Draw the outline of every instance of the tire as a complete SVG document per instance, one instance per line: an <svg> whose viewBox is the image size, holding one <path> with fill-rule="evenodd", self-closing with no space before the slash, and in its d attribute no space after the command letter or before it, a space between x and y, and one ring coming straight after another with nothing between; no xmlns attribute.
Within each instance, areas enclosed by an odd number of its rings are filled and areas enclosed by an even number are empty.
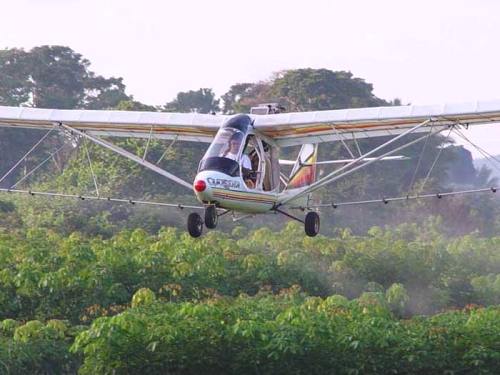
<svg viewBox="0 0 500 375"><path fill-rule="evenodd" d="M205 226L209 229L215 229L217 225L218 221L217 209L214 205L206 206L204 218L205 216Z"/></svg>
<svg viewBox="0 0 500 375"><path fill-rule="evenodd" d="M320 226L320 220L319 216L316 212L312 211L308 212L305 218L305 232L307 236L312 237L316 236L319 232Z"/></svg>
<svg viewBox="0 0 500 375"><path fill-rule="evenodd" d="M190 213L188 217L187 223L188 231L191 237L196 238L200 236L201 236L203 228L203 222L201 216L197 213Z"/></svg>

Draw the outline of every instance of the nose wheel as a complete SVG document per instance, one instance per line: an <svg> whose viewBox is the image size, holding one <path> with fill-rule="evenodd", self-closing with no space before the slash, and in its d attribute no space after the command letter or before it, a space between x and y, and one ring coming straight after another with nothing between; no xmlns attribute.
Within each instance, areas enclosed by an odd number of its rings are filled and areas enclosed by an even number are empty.
<svg viewBox="0 0 500 375"><path fill-rule="evenodd" d="M205 208L204 217L204 222L201 216L195 212L189 214L187 222L188 231L191 236L192 237L196 238L201 236L203 229L203 223L209 229L215 229L217 225L218 221L218 215L216 207L214 205L210 205Z"/></svg>
<svg viewBox="0 0 500 375"><path fill-rule="evenodd" d="M216 207L214 205L210 205L205 208L205 214L204 216L205 220L205 224L208 229L215 229L217 225L218 221L218 216Z"/></svg>
<svg viewBox="0 0 500 375"><path fill-rule="evenodd" d="M308 212L304 220L305 232L307 236L312 237L316 236L319 232L320 226L320 220L319 216L316 212L312 211Z"/></svg>
<svg viewBox="0 0 500 375"><path fill-rule="evenodd" d="M191 237L192 237L196 238L201 236L203 228L203 222L201 217L198 213L194 212L190 214L189 214L187 222L188 231Z"/></svg>

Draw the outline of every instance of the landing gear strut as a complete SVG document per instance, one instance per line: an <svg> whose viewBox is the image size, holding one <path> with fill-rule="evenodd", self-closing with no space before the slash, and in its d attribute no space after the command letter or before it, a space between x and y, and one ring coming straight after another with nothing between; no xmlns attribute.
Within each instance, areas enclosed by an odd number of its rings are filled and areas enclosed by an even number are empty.
<svg viewBox="0 0 500 375"><path fill-rule="evenodd" d="M312 211L308 212L305 218L304 224L305 228L305 232L307 236L312 237L316 236L319 232L320 226L320 220L319 216L316 212Z"/></svg>
<svg viewBox="0 0 500 375"><path fill-rule="evenodd" d="M205 220L205 224L208 229L215 229L217 225L218 221L218 216L216 207L214 205L210 205L205 208L205 214L204 216Z"/></svg>
<svg viewBox="0 0 500 375"><path fill-rule="evenodd" d="M276 207L274 209L275 211L284 215L292 219L304 224L305 232L307 236L312 237L316 236L319 232L320 226L320 220L319 216L315 211L311 211L307 213L304 220L303 220L284 211L283 211Z"/></svg>
<svg viewBox="0 0 500 375"><path fill-rule="evenodd" d="M194 212L189 214L187 222L188 231L191 236L195 238L201 236L203 228L203 222L201 217L198 213Z"/></svg>

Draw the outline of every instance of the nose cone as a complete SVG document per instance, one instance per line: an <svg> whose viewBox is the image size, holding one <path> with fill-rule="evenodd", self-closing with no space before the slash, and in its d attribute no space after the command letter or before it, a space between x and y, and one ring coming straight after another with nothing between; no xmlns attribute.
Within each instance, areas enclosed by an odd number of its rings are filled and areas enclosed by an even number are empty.
<svg viewBox="0 0 500 375"><path fill-rule="evenodd" d="M207 186L205 181L202 179L198 179L194 181L193 187L196 193L200 193L204 191L205 191Z"/></svg>
<svg viewBox="0 0 500 375"><path fill-rule="evenodd" d="M201 202L207 202L211 201L211 189L208 182L208 177L206 172L201 172L195 177L193 184L193 190L197 199Z"/></svg>

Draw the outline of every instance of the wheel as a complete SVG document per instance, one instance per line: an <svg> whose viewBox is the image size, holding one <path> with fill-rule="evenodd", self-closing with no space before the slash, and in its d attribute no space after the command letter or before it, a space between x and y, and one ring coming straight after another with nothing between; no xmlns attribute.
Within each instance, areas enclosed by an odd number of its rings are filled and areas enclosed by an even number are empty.
<svg viewBox="0 0 500 375"><path fill-rule="evenodd" d="M188 231L190 235L190 236L195 238L201 236L203 227L203 222L201 216L197 213L190 213L188 217L187 223Z"/></svg>
<svg viewBox="0 0 500 375"><path fill-rule="evenodd" d="M319 232L320 226L320 220L319 216L316 212L312 211L308 212L305 218L305 229L306 235L312 237L316 236Z"/></svg>
<svg viewBox="0 0 500 375"><path fill-rule="evenodd" d="M213 205L211 205L206 207L205 212L205 224L208 229L212 229L216 228L218 221L217 208Z"/></svg>

